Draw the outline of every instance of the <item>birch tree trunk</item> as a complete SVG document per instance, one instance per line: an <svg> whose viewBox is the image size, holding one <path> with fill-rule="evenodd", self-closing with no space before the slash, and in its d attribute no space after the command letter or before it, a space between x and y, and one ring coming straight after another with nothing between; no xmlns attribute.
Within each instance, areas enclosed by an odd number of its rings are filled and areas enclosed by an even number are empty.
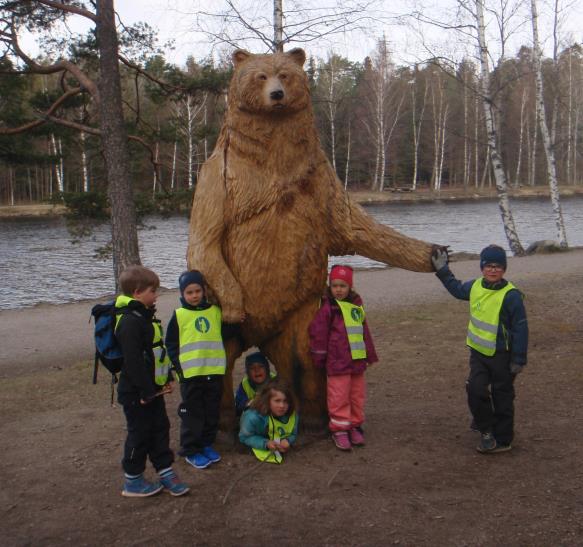
<svg viewBox="0 0 583 547"><path fill-rule="evenodd" d="M347 138L347 149L345 169L345 174L344 189L346 190L348 185L349 175L350 156L351 150L351 123L349 119L348 123Z"/></svg>
<svg viewBox="0 0 583 547"><path fill-rule="evenodd" d="M526 100L526 95L527 89L524 87L521 102L520 120L519 139L519 146L517 162L515 174L514 188L518 188L520 184L520 174L522 158L523 150L524 132L524 128L525 122L524 115Z"/></svg>
<svg viewBox="0 0 583 547"><path fill-rule="evenodd" d="M171 177L171 190L175 190L176 172L177 150L177 140L175 140L173 150L172 168Z"/></svg>
<svg viewBox="0 0 583 547"><path fill-rule="evenodd" d="M533 51L535 70L536 91L537 101L539 105L539 119L542 139L546 156L548 181L552 206L556 224L558 241L560 247L564 248L568 247L565 229L556 174L556 164L553 144L551 138L547 124L546 119L542 73L540 44L538 33L538 17L536 4L536 0L531 0L531 16L533 35Z"/></svg>
<svg viewBox="0 0 583 547"><path fill-rule="evenodd" d="M490 88L490 80L488 54L485 31L483 0L476 0L476 17L481 73L482 101L487 133L488 146L493 167L501 215L505 232L510 249L514 255L524 255L524 250L521 244L516 230L510 205L505 171L498 146Z"/></svg>
<svg viewBox="0 0 583 547"><path fill-rule="evenodd" d="M274 23L274 39L273 48L274 52L283 52L283 0L274 0L273 25Z"/></svg>
<svg viewBox="0 0 583 547"><path fill-rule="evenodd" d="M424 83L423 102L419 113L419 117L417 120L416 98L415 94L417 86L416 81L414 81L411 86L412 98L412 115L413 129L414 147L412 189L414 191L416 190L418 174L419 152L420 137L427 99L428 86L426 80Z"/></svg>

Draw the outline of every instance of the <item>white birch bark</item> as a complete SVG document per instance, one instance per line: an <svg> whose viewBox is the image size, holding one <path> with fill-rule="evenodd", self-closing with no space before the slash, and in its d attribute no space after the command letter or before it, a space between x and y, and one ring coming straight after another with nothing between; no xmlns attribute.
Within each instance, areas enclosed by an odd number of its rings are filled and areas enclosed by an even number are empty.
<svg viewBox="0 0 583 547"><path fill-rule="evenodd" d="M172 162L171 181L171 190L175 189L176 177L176 173L177 151L177 140L174 141L173 154Z"/></svg>
<svg viewBox="0 0 583 547"><path fill-rule="evenodd" d="M345 191L348 187L349 175L350 158L351 150L351 123L349 119L348 123L347 138L347 149L345 169L344 186Z"/></svg>
<svg viewBox="0 0 583 547"><path fill-rule="evenodd" d="M504 229L510 249L514 255L524 255L524 250L519 239L515 226L509 200L507 183L501 155L499 154L492 102L490 91L490 77L489 72L488 49L486 41L484 15L483 0L476 0L476 17L481 74L482 103L486 125L488 145L495 178L499 205Z"/></svg>
<svg viewBox="0 0 583 547"><path fill-rule="evenodd" d="M276 52L283 52L283 0L274 0L273 25L274 23L274 37L273 50Z"/></svg>
<svg viewBox="0 0 583 547"><path fill-rule="evenodd" d="M516 167L515 176L514 187L518 188L520 184L520 176L524 139L524 133L525 117L524 115L527 95L527 91L526 86L523 91L521 102L520 120L519 137L519 147Z"/></svg>
<svg viewBox="0 0 583 547"><path fill-rule="evenodd" d="M555 221L559 246L563 248L568 247L564 222L560 200L560 196L556 174L556 163L553 145L546 120L542 74L540 45L538 33L538 17L536 4L536 0L531 0L531 16L533 36L533 51L535 70L536 91L537 101L539 105L539 118L541 134L547 162L547 171L548 181L553 212L555 216Z"/></svg>

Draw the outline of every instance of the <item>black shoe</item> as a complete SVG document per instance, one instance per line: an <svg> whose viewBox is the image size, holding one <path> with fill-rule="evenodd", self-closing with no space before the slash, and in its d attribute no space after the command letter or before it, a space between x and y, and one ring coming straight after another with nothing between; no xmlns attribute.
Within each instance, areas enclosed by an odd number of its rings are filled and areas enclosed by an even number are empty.
<svg viewBox="0 0 583 547"><path fill-rule="evenodd" d="M484 453L488 453L492 452L496 449L497 445L496 441L491 432L487 432L485 433L481 433L481 438L480 443L477 448L477 451Z"/></svg>

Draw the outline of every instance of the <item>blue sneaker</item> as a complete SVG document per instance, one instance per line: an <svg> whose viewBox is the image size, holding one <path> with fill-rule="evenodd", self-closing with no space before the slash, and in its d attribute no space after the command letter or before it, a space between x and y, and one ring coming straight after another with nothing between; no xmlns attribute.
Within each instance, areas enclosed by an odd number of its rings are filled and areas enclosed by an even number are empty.
<svg viewBox="0 0 583 547"><path fill-rule="evenodd" d="M212 462L204 455L201 453L196 453L196 454L185 457L186 462L194 467L198 469L202 469L206 468L211 465Z"/></svg>
<svg viewBox="0 0 583 547"><path fill-rule="evenodd" d="M147 497L155 495L163 489L163 485L159 482L150 482L144 479L143 475L139 475L137 478L126 478L122 492L122 496L129 497Z"/></svg>
<svg viewBox="0 0 583 547"><path fill-rule="evenodd" d="M162 473L160 477L160 481L166 491L167 491L173 496L180 496L185 494L189 492L189 487L185 484L181 482L174 471L170 469L168 472Z"/></svg>
<svg viewBox="0 0 583 547"><path fill-rule="evenodd" d="M212 446L207 446L203 448L202 452L205 457L212 463L216 463L220 461L221 461L221 457L218 453L218 452L213 449Z"/></svg>

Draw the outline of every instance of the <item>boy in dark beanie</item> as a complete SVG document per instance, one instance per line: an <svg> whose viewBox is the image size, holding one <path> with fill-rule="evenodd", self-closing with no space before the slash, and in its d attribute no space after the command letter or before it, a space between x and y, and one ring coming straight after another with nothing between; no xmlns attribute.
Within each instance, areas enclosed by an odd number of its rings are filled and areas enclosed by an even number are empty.
<svg viewBox="0 0 583 547"><path fill-rule="evenodd" d="M240 384L236 393L235 399L236 415L240 416L250 403L261 388L268 383L270 379L275 377L275 374L271 373L269 363L266 357L260 352L256 352L248 355L245 360L245 368L246 374Z"/></svg>
<svg viewBox="0 0 583 547"><path fill-rule="evenodd" d="M446 251L439 249L434 252L432 260L437 276L449 292L456 298L470 301L470 321L468 325L466 342L470 349L470 373L466 384L469 408L473 416L473 425L481 432L481 440L477 450L482 453L496 453L510 450L513 437L514 411L514 379L523 369L527 362L528 326L522 293L511 283L504 279L507 263L505 250L497 245L489 245L480 252L481 278L463 283L456 279L448 266L448 259Z"/></svg>
<svg viewBox="0 0 583 547"><path fill-rule="evenodd" d="M207 300L204 276L197 269L182 273L179 279L181 307L175 310L168 325L166 339L166 349L179 378L182 401L177 412L181 420L180 437L180 454L193 467L203 469L221 460L220 456L212 446L216 438L220 415L220 404L223 391L223 379L226 369L226 354L223 343L223 329L221 309Z"/></svg>

